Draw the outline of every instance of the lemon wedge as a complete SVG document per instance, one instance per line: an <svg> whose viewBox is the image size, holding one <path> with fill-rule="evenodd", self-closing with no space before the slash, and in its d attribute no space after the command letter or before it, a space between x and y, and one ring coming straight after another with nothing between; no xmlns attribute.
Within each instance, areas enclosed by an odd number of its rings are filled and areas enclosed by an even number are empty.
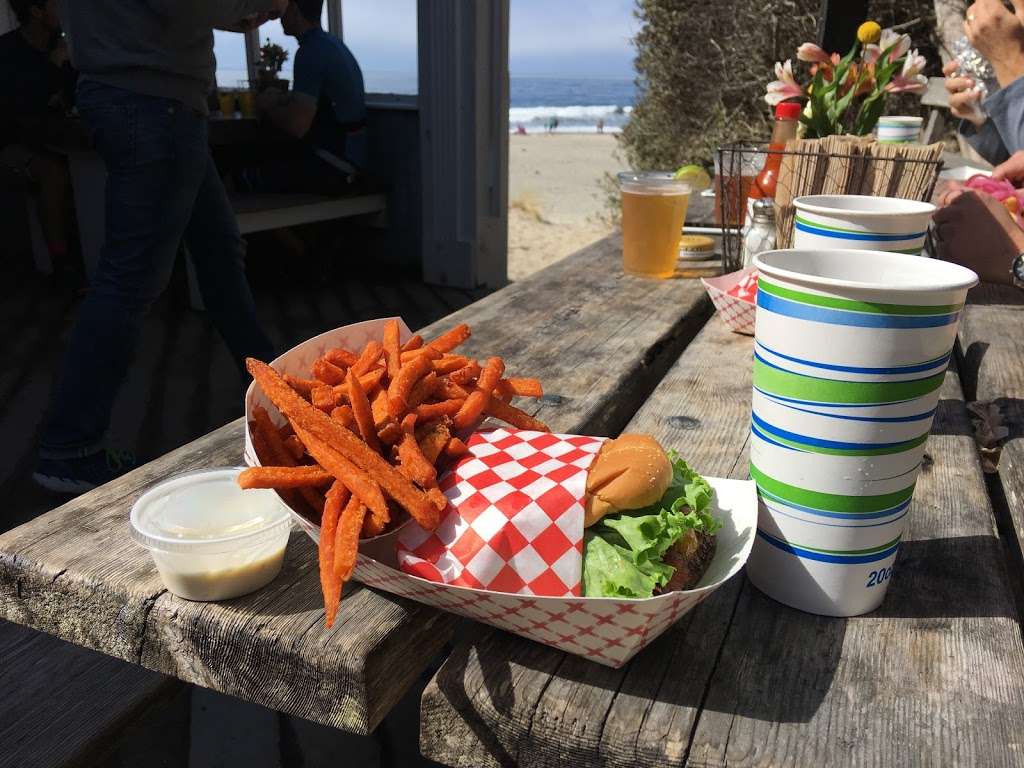
<svg viewBox="0 0 1024 768"><path fill-rule="evenodd" d="M700 166L693 164L680 167L675 173L673 178L679 181L683 181L687 183L692 187L693 191L700 191L711 188L712 180L706 170Z"/></svg>

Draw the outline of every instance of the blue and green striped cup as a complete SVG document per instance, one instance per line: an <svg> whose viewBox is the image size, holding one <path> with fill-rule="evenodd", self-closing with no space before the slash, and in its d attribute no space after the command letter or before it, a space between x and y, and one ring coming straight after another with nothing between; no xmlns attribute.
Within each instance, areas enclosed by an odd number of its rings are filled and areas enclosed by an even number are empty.
<svg viewBox="0 0 1024 768"><path fill-rule="evenodd" d="M798 197L793 202L795 212L793 246L799 249L839 249L884 251L920 255L925 242L931 217L936 208L932 203L894 198L854 195L811 195Z"/></svg>
<svg viewBox="0 0 1024 768"><path fill-rule="evenodd" d="M871 611L882 602L890 578L967 292L978 277L965 267L936 260L875 251L783 250L762 253L754 260L759 273L754 359L750 470L759 490L758 536L747 567L750 579L760 590L783 603L816 614L851 616Z"/></svg>

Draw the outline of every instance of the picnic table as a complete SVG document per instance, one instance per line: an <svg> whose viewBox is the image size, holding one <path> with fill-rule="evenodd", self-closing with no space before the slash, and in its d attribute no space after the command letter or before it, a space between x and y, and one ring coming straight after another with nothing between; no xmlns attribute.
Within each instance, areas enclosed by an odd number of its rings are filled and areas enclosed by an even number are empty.
<svg viewBox="0 0 1024 768"><path fill-rule="evenodd" d="M1006 329L984 319L992 304L968 308L964 327L966 356L949 372L889 596L875 613L851 619L818 617L787 608L762 595L740 574L621 669L613 669L357 584L348 589L335 627L324 630L314 548L304 534L293 532L282 576L254 595L220 603L190 603L165 592L148 556L127 537L127 512L136 497L166 476L194 468L241 463L243 425L241 419L0 537L0 616L165 674L321 723L364 734L373 729L439 655L448 654L422 696L420 748L425 757L453 766L816 764L1024 764L1024 651L1013 579L1019 579L1019 510L1013 527L998 522L1006 507L992 501L982 472L960 381L961 374L975 386L969 345L990 343L989 355ZM620 239L614 235L429 327L429 335L466 321L474 329L467 353L503 355L512 370L542 377L547 395L532 409L556 431L603 435L647 431L682 453L704 475L747 478L752 339L729 333L715 317L697 280L650 281L622 275ZM1024 383L1018 347L1007 347L998 369ZM985 376L991 400L1007 380ZM1018 323L1024 309L1007 307Z"/></svg>

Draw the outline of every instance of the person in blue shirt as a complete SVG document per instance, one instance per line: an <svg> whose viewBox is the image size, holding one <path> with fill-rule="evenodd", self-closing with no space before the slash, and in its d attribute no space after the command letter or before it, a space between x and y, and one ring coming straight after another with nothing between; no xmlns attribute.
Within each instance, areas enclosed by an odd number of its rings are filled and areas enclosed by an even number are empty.
<svg viewBox="0 0 1024 768"><path fill-rule="evenodd" d="M366 107L363 77L358 62L343 41L321 27L322 0L292 0L280 20L285 33L296 38L299 44L294 63L292 91L287 94L275 89L264 90L257 98L257 105L265 119L290 136L302 140L299 146L284 163L283 159L262 168L263 186L273 186L278 191L330 191L349 182L366 164Z"/></svg>

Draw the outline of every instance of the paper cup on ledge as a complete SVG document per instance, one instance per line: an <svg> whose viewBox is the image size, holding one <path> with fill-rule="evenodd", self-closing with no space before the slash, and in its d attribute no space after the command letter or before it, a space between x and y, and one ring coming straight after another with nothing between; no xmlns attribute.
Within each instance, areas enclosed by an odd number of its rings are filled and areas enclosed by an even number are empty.
<svg viewBox="0 0 1024 768"><path fill-rule="evenodd" d="M881 143L917 143L920 139L923 123L923 118L919 116L882 116L878 121L876 128L876 138Z"/></svg>
<svg viewBox="0 0 1024 768"><path fill-rule="evenodd" d="M715 492L710 513L723 523L712 562L696 588L643 599L579 597L586 469L604 438L482 428L467 437L468 454L438 480L450 502L435 533L427 534L411 520L375 539L361 540L354 578L367 585L500 628L607 666L620 667L742 569L753 545L757 516L756 490L752 482L706 477ZM361 348L369 339L382 340L385 318L337 328L300 344L271 362L277 371L307 378L314 361L332 347ZM257 387L250 385L244 401L247 424L257 406L264 406L279 426L285 420ZM319 524L292 508L293 519L315 541L319 542ZM260 465L247 428L243 455L250 466ZM407 341L412 332L400 321L401 341Z"/></svg>
<svg viewBox="0 0 1024 768"><path fill-rule="evenodd" d="M811 195L796 198L793 203L795 211L793 246L798 249L842 249L883 251L919 255L925 243L929 224L936 207L932 203L894 198L855 195Z"/></svg>
<svg viewBox="0 0 1024 768"><path fill-rule="evenodd" d="M747 568L750 579L764 593L785 604L816 614L850 616L874 610L883 600L890 578L967 291L978 279L971 270L946 262L888 253L864 251L791 250L765 252L754 259L760 271L755 339L750 470L759 492L758 536Z"/></svg>

